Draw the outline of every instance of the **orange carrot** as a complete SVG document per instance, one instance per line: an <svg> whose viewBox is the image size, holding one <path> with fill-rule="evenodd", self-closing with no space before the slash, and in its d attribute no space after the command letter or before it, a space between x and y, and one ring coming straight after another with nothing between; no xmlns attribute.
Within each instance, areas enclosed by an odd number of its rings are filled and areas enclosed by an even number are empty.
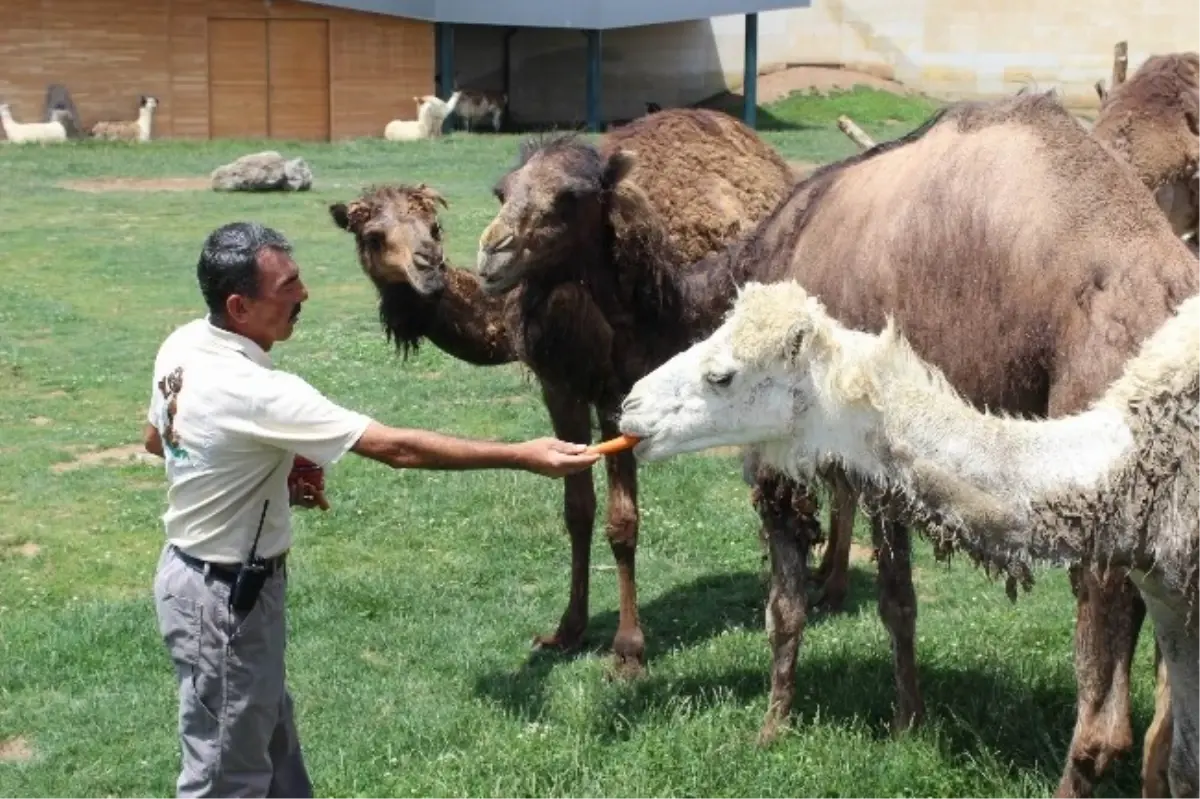
<svg viewBox="0 0 1200 799"><path fill-rule="evenodd" d="M588 447L587 452L591 454L608 455L615 454L634 447L641 439L635 436L627 435L622 434L614 438Z"/></svg>

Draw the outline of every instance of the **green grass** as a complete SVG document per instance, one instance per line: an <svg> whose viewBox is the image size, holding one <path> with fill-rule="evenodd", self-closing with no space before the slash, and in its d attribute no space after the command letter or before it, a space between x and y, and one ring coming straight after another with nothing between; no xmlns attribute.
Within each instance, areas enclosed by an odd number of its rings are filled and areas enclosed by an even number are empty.
<svg viewBox="0 0 1200 799"><path fill-rule="evenodd" d="M297 513L290 605L289 671L310 771L321 795L1047 795L1056 783L1074 719L1073 604L1064 573L1042 572L1036 589L1015 604L967 563L935 564L925 543L917 543L918 655L929 723L899 741L887 735L893 692L888 639L875 613L874 568L856 563L848 613L810 619L799 667L794 731L769 751L753 744L766 703L768 664L756 523L736 460L696 456L643 468L639 586L650 661L647 677L629 684L604 681L605 649L615 629L616 578L602 533L595 542L589 653L575 658L529 657L530 636L552 629L565 603L569 554L560 519L560 484L518 473L398 473L351 456L329 471L331 513ZM276 351L279 367L301 373L329 396L387 422L505 440L544 435L550 430L533 383L517 368L472 369L429 347L405 365L390 351L377 325L373 291L358 269L350 238L331 224L325 207L376 180L430 181L451 201L445 217L453 262L471 264L477 235L495 209L488 187L515 156L512 136L455 137L400 146L370 140L322 146L270 143L309 160L317 176L313 192L287 196L70 191L57 184L71 178L194 176L264 144L255 142L0 148L0 741L23 738L33 758L0 764L0 796L170 795L177 765L173 676L155 626L149 586L162 539L163 480L160 466L133 464L55 471L82 451L131 444L140 434L155 349L168 331L202 312L193 272L200 241L213 226L255 217L292 237L312 296L295 337ZM788 158L824 162L855 151L830 122L841 108L879 138L899 135L927 112L859 91L825 101L791 97L774 112L808 119L805 129L765 134ZM1152 710L1149 643L1144 635L1135 674L1135 729L1144 731ZM1135 754L1102 784L1104 795L1133 795L1138 786Z"/></svg>

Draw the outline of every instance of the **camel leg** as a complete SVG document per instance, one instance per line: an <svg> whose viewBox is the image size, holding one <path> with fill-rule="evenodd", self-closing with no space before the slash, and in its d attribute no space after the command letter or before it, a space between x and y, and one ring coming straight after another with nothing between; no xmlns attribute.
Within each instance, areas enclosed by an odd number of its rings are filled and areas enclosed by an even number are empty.
<svg viewBox="0 0 1200 799"><path fill-rule="evenodd" d="M1093 570L1072 566L1069 571L1072 588L1077 598L1077 612L1075 636L1075 666L1077 686L1077 717L1065 769L1055 797L1083 797L1092 795L1096 781L1113 760L1131 750L1133 743L1130 701L1130 671L1140 629L1146 609L1136 589L1120 569L1101 574Z"/></svg>
<svg viewBox="0 0 1200 799"><path fill-rule="evenodd" d="M910 534L908 527L877 512L871 514L872 537L878 560L878 612L890 635L897 695L892 732L898 733L919 725L924 715L924 706L919 687L914 642L917 611L915 592L912 584Z"/></svg>
<svg viewBox="0 0 1200 799"><path fill-rule="evenodd" d="M857 504L857 492L852 489L841 472L835 469L829 478L832 494L828 542L822 556L822 560L814 580L822 584L821 595L813 605L832 612L841 612L848 589L850 551L853 540L853 529Z"/></svg>
<svg viewBox="0 0 1200 799"><path fill-rule="evenodd" d="M564 519L571 541L571 576L569 602L554 635L535 637L535 647L570 651L579 647L588 623L588 600L590 569L590 554L596 508L596 500L591 470L564 477ZM543 398L549 413L555 435L562 440L577 443L591 443L590 409L588 404L562 391L543 385Z"/></svg>
<svg viewBox="0 0 1200 799"><path fill-rule="evenodd" d="M616 676L625 677L638 676L644 669L644 636L639 622L635 568L639 521L637 502L637 465L631 450L605 457L608 482L608 516L606 532L617 568L619 595L619 624L613 643L614 667ZM619 412L614 408L601 408L599 415L603 439L611 439L620 434L616 421Z"/></svg>
<svg viewBox="0 0 1200 799"><path fill-rule="evenodd" d="M1156 672L1155 708L1154 717L1146 733L1143 755L1142 783L1142 797L1167 797L1171 796L1168 778L1168 769L1173 732L1170 698L1170 686L1165 663L1162 658L1160 647L1156 639L1154 660Z"/></svg>
<svg viewBox="0 0 1200 799"><path fill-rule="evenodd" d="M758 737L759 745L768 745L776 739L790 712L794 698L796 662L806 620L805 581L808 555L814 533L819 533L818 506L815 498L806 485L792 482L764 469L758 477L753 497L767 538L771 564L771 585L767 607L766 626L772 652L771 684L768 708Z"/></svg>

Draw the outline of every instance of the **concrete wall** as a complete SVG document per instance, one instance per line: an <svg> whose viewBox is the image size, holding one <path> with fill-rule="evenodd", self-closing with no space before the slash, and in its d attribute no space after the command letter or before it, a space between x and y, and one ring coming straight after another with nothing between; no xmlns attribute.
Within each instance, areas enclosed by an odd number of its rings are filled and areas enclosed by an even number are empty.
<svg viewBox="0 0 1200 799"><path fill-rule="evenodd" d="M1122 39L1129 42L1130 73L1151 54L1197 49L1200 9L1194 0L1143 0L1131 3L1109 0L815 0L804 23L791 27L788 48L800 55L792 60L840 63L883 74L943 97L985 97L1014 92L1024 86L1057 87L1072 104L1095 105L1094 81L1110 76L1113 44Z"/></svg>
<svg viewBox="0 0 1200 799"><path fill-rule="evenodd" d="M606 119L630 118L644 113L644 102L653 100L666 107L694 103L741 82L744 51L744 17L728 16L705 20L610 30L602 34L602 116ZM586 65L586 38L581 31L523 28L511 40L510 116L520 123L581 122L586 118L585 97ZM455 67L460 86L500 90L504 28L489 26L457 25L454 30ZM759 17L759 50L761 63L794 61L794 37L808 18L802 9L766 12Z"/></svg>
<svg viewBox="0 0 1200 799"><path fill-rule="evenodd" d="M1073 105L1095 104L1094 81L1109 76L1113 43L1128 39L1131 71L1151 53L1197 49L1200 9L1194 0L1145 0L1133 4L1105 0L849 0L812 0L812 7L760 13L759 64L763 68L789 63L840 64L887 76L943 97L983 97L1009 93L1027 85L1059 88ZM603 118L628 118L641 114L648 99L666 106L689 104L741 84L744 22L740 15L700 21L611 30L603 34ZM510 114L518 123L581 122L585 119L585 39L581 32L553 29L521 29L511 41L512 72ZM455 63L460 86L501 89L502 27L455 26Z"/></svg>

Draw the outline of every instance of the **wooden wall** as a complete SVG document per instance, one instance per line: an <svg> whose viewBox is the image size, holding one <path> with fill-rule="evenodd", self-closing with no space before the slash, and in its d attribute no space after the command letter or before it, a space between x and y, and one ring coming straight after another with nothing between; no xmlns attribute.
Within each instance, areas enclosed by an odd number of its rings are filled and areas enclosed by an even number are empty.
<svg viewBox="0 0 1200 799"><path fill-rule="evenodd" d="M160 101L155 118L155 137L210 138L212 117L209 19L327 20L324 39L312 37L314 26L292 26L310 31L304 41L326 41L328 132L332 139L380 135L389 120L415 117L415 96L434 92L434 26L420 21L343 10L288 0L0 0L0 100L11 104L17 121L41 119L46 85L57 82L68 86L85 126L102 119L136 119L139 94L154 94ZM290 130L296 130L295 117L304 97L313 98L308 78L288 80L287 63L304 63L304 42L291 40L282 24L273 30L272 51L287 61L282 70L273 64L271 78L293 96Z"/></svg>

